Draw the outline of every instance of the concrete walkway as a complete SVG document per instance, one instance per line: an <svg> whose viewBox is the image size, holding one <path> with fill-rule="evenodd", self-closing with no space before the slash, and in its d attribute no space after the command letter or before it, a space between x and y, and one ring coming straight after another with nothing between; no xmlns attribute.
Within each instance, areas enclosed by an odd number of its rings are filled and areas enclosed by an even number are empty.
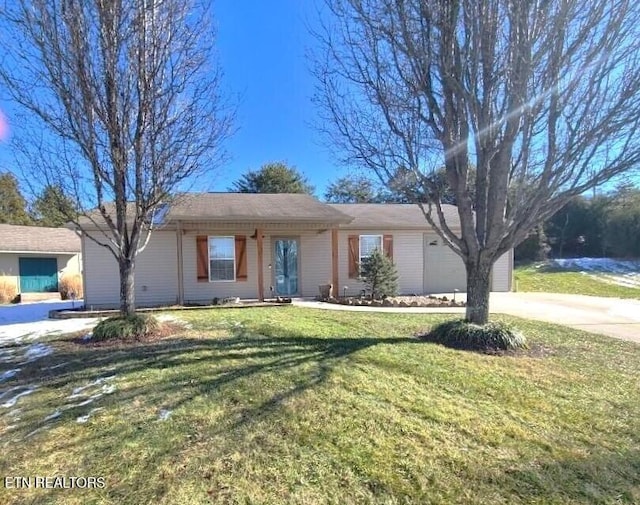
<svg viewBox="0 0 640 505"><path fill-rule="evenodd" d="M598 334L640 343L640 300L636 300L549 293L522 293L491 293L490 308L491 313L498 313L558 324ZM296 305L304 307L329 310L402 313L419 313L430 314L441 313L464 314L464 308L436 308L414 307L401 308L391 307L368 307L337 305L313 301L295 300ZM464 299L464 293L458 293L457 298Z"/></svg>

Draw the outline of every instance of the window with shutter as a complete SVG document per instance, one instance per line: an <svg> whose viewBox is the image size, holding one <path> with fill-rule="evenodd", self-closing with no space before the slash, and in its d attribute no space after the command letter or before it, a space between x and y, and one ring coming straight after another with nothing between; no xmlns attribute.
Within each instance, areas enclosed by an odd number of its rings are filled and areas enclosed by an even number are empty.
<svg viewBox="0 0 640 505"><path fill-rule="evenodd" d="M210 275L209 277L211 281L235 281L236 271L235 237L223 236L213 236L209 238L209 261Z"/></svg>

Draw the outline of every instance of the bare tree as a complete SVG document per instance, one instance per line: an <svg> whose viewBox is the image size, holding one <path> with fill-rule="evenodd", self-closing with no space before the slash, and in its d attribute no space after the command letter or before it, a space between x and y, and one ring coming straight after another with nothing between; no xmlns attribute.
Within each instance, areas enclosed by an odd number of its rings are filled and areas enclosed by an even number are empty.
<svg viewBox="0 0 640 505"><path fill-rule="evenodd" d="M198 175L219 165L225 155L220 145L230 133L233 112L220 94L220 72L212 56L214 35L207 10L188 0L17 0L6 4L1 12L3 24L0 77L14 101L21 105L29 118L37 118L34 134L23 145L31 156L38 158L32 173L44 183L62 188L65 194L72 196L83 210L80 217L68 216L90 238L110 251L119 264L121 314L135 313L134 274L136 256L145 246L165 204Z"/></svg>
<svg viewBox="0 0 640 505"><path fill-rule="evenodd" d="M497 259L524 239L532 228L558 210L573 197L631 169L640 161L640 3L630 0L327 0L328 14L318 35L323 47L314 57L319 84L317 97L330 138L350 162L370 168L387 184L396 166L412 169L424 193L436 196L421 206L427 221L463 260L467 271L467 321L484 324L488 319L491 267ZM444 165L449 185L455 195L460 229L446 222L437 193L428 174ZM476 166L476 180L470 179L470 166Z"/></svg>

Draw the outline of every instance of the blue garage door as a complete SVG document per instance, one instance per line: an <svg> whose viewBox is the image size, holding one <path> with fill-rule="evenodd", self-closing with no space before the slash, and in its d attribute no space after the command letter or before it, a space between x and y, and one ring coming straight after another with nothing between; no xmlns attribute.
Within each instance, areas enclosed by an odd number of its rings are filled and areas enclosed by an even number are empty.
<svg viewBox="0 0 640 505"><path fill-rule="evenodd" d="M22 293L45 292L54 292L58 290L57 262L57 258L19 258L20 282L20 288Z"/></svg>

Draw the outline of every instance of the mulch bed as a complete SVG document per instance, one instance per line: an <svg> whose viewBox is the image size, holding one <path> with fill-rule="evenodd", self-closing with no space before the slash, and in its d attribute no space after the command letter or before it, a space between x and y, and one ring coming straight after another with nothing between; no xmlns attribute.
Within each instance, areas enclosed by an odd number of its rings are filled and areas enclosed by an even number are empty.
<svg viewBox="0 0 640 505"><path fill-rule="evenodd" d="M455 301L445 296L441 297L411 295L413 296L404 296L388 297L382 300L372 300L367 298L357 297L346 297L321 299L320 301L337 304L360 306L383 307L435 307L439 308L450 307L465 307L465 301Z"/></svg>

